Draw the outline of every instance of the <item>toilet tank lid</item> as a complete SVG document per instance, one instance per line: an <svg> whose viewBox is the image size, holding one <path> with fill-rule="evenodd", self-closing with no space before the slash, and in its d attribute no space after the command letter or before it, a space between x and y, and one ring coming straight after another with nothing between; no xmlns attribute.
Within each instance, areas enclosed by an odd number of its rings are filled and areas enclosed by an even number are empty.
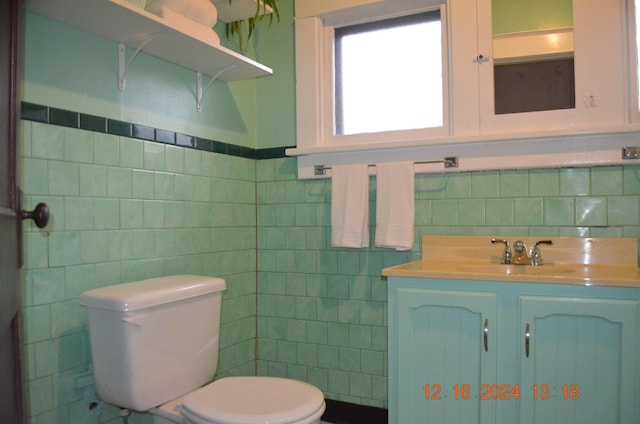
<svg viewBox="0 0 640 424"><path fill-rule="evenodd" d="M108 286L83 292L80 299L80 304L88 307L116 311L131 311L144 309L159 305L178 301L225 290L226 284L224 279L213 277L190 275L174 275Z"/></svg>

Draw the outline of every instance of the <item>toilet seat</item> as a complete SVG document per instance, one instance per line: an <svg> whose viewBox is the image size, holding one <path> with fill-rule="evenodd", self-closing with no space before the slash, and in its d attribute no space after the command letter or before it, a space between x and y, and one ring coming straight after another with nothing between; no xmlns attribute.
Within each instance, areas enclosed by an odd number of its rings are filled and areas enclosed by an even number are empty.
<svg viewBox="0 0 640 424"><path fill-rule="evenodd" d="M321 391L312 385L300 381L274 377L228 377L216 381L185 396L182 403L182 415L195 424L272 424L309 423L319 420L325 408L325 402Z"/></svg>

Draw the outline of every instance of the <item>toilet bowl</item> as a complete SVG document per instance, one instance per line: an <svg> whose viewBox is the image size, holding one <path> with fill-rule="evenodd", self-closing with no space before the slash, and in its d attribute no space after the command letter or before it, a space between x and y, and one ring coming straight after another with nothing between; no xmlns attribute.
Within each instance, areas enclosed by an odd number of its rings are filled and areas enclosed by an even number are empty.
<svg viewBox="0 0 640 424"><path fill-rule="evenodd" d="M307 383L286 378L244 376L222 378L211 383L217 369L220 325L221 293L227 287L224 279L190 275L176 275L99 288L83 293L80 304L87 307L94 373L97 391L102 400L116 406L136 411L147 411L153 415L155 424L318 424L325 408L322 391Z"/></svg>
<svg viewBox="0 0 640 424"><path fill-rule="evenodd" d="M179 423L202 424L318 424L325 409L325 403L321 392L313 386L303 382L289 379L273 377L248 377L229 377L218 380L164 405L149 411L154 417L154 424L170 424Z"/></svg>

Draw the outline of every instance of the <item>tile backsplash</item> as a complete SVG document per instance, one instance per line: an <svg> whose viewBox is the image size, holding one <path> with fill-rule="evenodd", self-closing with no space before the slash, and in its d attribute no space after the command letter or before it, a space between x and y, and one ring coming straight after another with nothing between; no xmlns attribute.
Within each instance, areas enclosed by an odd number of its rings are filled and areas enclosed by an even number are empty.
<svg viewBox="0 0 640 424"><path fill-rule="evenodd" d="M604 237L638 237L640 229L640 167L627 167L518 170L416 175L415 191L416 208L415 221L416 244L410 252L397 252L386 249L334 249L330 247L330 180L297 181L295 158L257 161L258 255L258 373L304 379L321 388L328 398L367 405L387 407L387 336L386 281L380 277L382 268L421 258L420 240L422 235L432 234L497 236L502 235ZM375 219L375 177L370 184L370 235L372 241Z"/></svg>

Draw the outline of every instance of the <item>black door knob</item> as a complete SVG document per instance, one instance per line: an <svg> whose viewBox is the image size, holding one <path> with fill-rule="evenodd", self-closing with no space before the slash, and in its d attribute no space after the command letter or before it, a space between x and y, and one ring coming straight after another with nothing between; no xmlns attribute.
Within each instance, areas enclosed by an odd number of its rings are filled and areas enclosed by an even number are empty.
<svg viewBox="0 0 640 424"><path fill-rule="evenodd" d="M44 228L48 224L49 216L49 210L48 206L44 203L39 203L34 209L33 211L29 211L21 210L21 219L33 219L35 225L39 228Z"/></svg>

